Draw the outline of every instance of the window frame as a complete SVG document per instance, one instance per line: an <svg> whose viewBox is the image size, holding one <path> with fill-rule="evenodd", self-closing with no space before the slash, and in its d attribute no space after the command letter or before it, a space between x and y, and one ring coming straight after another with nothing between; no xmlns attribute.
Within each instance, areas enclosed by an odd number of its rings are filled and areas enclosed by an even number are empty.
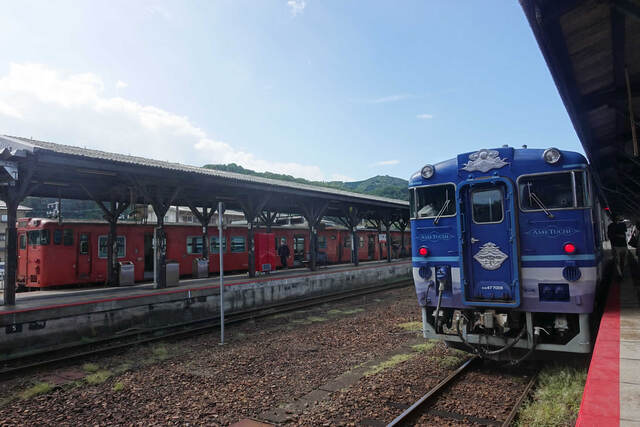
<svg viewBox="0 0 640 427"><path fill-rule="evenodd" d="M505 195L504 190L502 186L496 185L492 185L494 186L489 186L474 188L469 192L469 201L471 205L471 212L472 222L476 225L482 225L499 224L504 222L505 216ZM478 222L475 217L473 195L474 193L488 190L496 190L500 192L501 196L501 220L499 221Z"/></svg>
<svg viewBox="0 0 640 427"><path fill-rule="evenodd" d="M219 240L219 236L210 236L209 241L209 253L212 254L220 254L219 250L216 250L213 243L215 238L215 240ZM225 254L228 253L227 237L225 235L223 238L223 252L221 253Z"/></svg>
<svg viewBox="0 0 640 427"><path fill-rule="evenodd" d="M547 211L575 210L584 209L590 209L593 207L592 188L589 169L585 167L586 168L577 168L558 171L533 173L519 176L516 181L516 186L518 198L518 207L521 213L538 212L544 212L544 209L525 209L522 203L523 201L520 195L520 183L521 179L525 179L531 177L544 175L559 174L567 173L571 174L572 195L572 199L574 202L574 206L570 207L552 208L546 207ZM575 172L581 172L585 174L586 183L585 192L585 206L577 207L575 205L577 197L576 188L576 179Z"/></svg>
<svg viewBox="0 0 640 427"><path fill-rule="evenodd" d="M457 187L456 183L452 182L441 182L443 183L430 184L417 186L410 188L410 193L413 192L413 199L414 201L412 210L410 204L410 220L418 220L435 219L437 216L423 217L417 217L417 195L416 190L421 188L430 187L450 185L454 186L453 187L453 193L452 202L455 209L454 214L450 215L442 215L438 218L445 218L456 217L458 209L456 199ZM410 195L410 203L411 201L411 193Z"/></svg>
<svg viewBox="0 0 640 427"><path fill-rule="evenodd" d="M55 228L53 232L52 243L57 246L62 245L63 239L63 230L60 228Z"/></svg>
<svg viewBox="0 0 640 427"><path fill-rule="evenodd" d="M79 233L78 240L78 254L81 255L89 255L90 253L90 234L88 233ZM83 250L83 243L86 243L86 250ZM83 241L81 237L86 236L86 241Z"/></svg>
<svg viewBox="0 0 640 427"><path fill-rule="evenodd" d="M230 243L229 245L230 249L230 253L242 253L247 252L247 238L244 236L234 235L236 236L230 236ZM242 239L243 245L243 246L242 250L234 250L233 240L235 239Z"/></svg>
<svg viewBox="0 0 640 427"><path fill-rule="evenodd" d="M69 246L73 247L74 245L74 234L73 229L72 229L67 228L63 229L63 234L62 245L65 246Z"/></svg>
<svg viewBox="0 0 640 427"><path fill-rule="evenodd" d="M108 235L99 235L98 238L98 258L101 259L107 259L108 257L106 251L103 257L100 255L101 243L101 239L105 239L108 243ZM124 254L121 256L118 255L116 250L116 259L126 258L126 236L124 235L117 235L116 238L116 244L118 238L122 238L123 240L123 246ZM107 243L105 243L105 248L107 244Z"/></svg>
<svg viewBox="0 0 640 427"><path fill-rule="evenodd" d="M20 250L24 250L27 248L28 244L28 238L27 233L21 233L18 238L18 247Z"/></svg>
<svg viewBox="0 0 640 427"><path fill-rule="evenodd" d="M185 253L188 255L203 255L202 234L199 235L190 235L186 236L185 247ZM196 242L196 249L198 245L199 242L200 250L201 251L194 251L193 245L192 244L195 238ZM189 251L190 246L191 247L191 251Z"/></svg>

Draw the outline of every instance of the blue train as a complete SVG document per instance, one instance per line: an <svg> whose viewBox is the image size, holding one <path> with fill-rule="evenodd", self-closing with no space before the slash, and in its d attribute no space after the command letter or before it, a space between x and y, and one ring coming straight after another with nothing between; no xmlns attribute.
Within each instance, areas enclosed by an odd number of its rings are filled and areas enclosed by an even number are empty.
<svg viewBox="0 0 640 427"><path fill-rule="evenodd" d="M461 154L444 162L426 165L409 180L413 274L418 301L422 309L424 337L446 341L449 345L495 359L522 360L537 351L588 353L592 349L590 324L603 271L604 254L603 244L609 219L599 200L587 161L581 154L555 149L517 149L505 147Z"/></svg>

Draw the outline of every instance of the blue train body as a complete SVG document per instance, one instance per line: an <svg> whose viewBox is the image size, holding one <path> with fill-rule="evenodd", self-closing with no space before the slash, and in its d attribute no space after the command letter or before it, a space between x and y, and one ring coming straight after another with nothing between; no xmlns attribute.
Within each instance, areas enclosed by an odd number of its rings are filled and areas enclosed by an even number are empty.
<svg viewBox="0 0 640 427"><path fill-rule="evenodd" d="M595 193L586 159L578 153L563 151L504 147L461 154L453 159L425 167L410 177L411 225L413 274L419 304L422 308L425 337L444 340L457 347L492 357L514 358L527 356L535 350L585 353L591 350L590 323L603 266L603 243L607 222Z"/></svg>

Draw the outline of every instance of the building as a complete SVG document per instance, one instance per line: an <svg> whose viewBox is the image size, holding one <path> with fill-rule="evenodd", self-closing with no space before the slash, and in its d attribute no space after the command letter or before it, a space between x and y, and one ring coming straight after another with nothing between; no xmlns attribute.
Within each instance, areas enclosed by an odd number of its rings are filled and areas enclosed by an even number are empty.
<svg viewBox="0 0 640 427"><path fill-rule="evenodd" d="M6 258L6 244L7 222L7 214L6 205L4 201L0 201L0 262L4 262ZM20 205L17 210L17 218L22 218L27 216L32 209L28 207Z"/></svg>

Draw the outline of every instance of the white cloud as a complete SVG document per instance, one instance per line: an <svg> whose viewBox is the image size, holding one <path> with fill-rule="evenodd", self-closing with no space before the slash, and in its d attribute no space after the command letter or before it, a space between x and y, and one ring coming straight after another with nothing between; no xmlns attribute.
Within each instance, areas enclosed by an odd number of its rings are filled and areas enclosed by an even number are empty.
<svg viewBox="0 0 640 427"><path fill-rule="evenodd" d="M396 165L400 163L400 161L398 160L385 160L383 161L379 161L371 164L371 166L383 166Z"/></svg>
<svg viewBox="0 0 640 427"><path fill-rule="evenodd" d="M122 89L128 87L128 84L120 80L118 80L116 84L116 89Z"/></svg>
<svg viewBox="0 0 640 427"><path fill-rule="evenodd" d="M419 119L432 119L434 116L432 114L428 114L424 113L426 114L418 114L416 117Z"/></svg>
<svg viewBox="0 0 640 427"><path fill-rule="evenodd" d="M105 94L105 85L100 77L92 73L74 74L64 74L40 64L11 64L8 74L0 77L0 134L9 134L38 138L54 142L200 166L206 163L227 163L234 162L250 169L283 173L314 180L327 180L320 167L292 162L272 162L258 158L254 154L236 149L229 143L216 140L187 118L154 106L146 105L121 97L110 97Z"/></svg>
<svg viewBox="0 0 640 427"><path fill-rule="evenodd" d="M305 0L288 0L287 5L290 9L292 16L297 16L298 14L302 14L306 6L306 4Z"/></svg>

